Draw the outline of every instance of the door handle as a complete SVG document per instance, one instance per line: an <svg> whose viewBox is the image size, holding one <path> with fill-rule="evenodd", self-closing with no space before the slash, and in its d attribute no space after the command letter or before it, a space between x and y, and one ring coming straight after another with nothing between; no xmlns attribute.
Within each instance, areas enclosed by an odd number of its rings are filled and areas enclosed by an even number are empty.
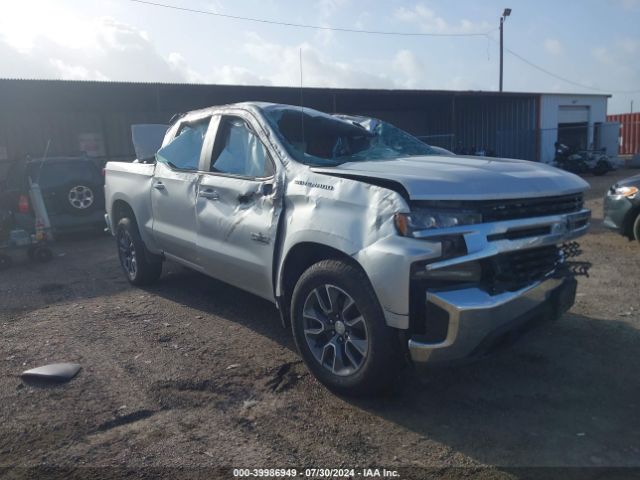
<svg viewBox="0 0 640 480"><path fill-rule="evenodd" d="M199 195L200 197L215 201L219 200L219 196L218 192L212 189L208 188L207 189L201 190L199 191Z"/></svg>
<svg viewBox="0 0 640 480"><path fill-rule="evenodd" d="M162 182L158 181L155 183L154 183L153 187L158 190L165 190L166 188L164 184Z"/></svg>

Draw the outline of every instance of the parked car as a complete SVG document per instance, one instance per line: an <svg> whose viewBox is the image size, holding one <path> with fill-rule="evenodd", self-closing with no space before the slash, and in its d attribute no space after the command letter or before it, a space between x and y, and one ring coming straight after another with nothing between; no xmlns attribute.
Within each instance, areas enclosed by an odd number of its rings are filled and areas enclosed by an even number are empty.
<svg viewBox="0 0 640 480"><path fill-rule="evenodd" d="M608 191L604 199L604 225L616 231L632 240L640 241L640 175L636 175L620 181L613 185Z"/></svg>
<svg viewBox="0 0 640 480"><path fill-rule="evenodd" d="M563 244L586 233L591 213L582 205L587 182L570 173L531 161L444 156L408 133L379 120L373 128L306 108L263 103L244 103L194 111L179 118L169 129L153 163L108 163L106 169L107 222L114 236L125 277L134 285L150 284L160 278L163 260L170 259L276 303L284 325L291 325L298 350L312 373L327 386L342 393L359 394L377 391L391 382L404 357L420 365L483 354L528 327L535 317L556 318L573 305L577 281L566 269Z"/></svg>
<svg viewBox="0 0 640 480"><path fill-rule="evenodd" d="M29 197L29 180L39 183L54 233L58 233L84 229L104 229L104 178L102 169L97 161L88 157L56 157L44 159L30 159L16 164L9 170L4 188L3 203L11 209L16 225L28 231L34 231L34 216Z"/></svg>

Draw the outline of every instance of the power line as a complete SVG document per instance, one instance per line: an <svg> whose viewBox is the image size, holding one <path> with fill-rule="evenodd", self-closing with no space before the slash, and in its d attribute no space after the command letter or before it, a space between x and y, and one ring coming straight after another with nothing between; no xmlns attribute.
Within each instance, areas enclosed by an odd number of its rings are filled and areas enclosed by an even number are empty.
<svg viewBox="0 0 640 480"><path fill-rule="evenodd" d="M414 32L387 31L375 30L361 30L355 29L296 23L287 22L225 14L203 10L196 9L155 2L144 0L129 0L130 2L169 9L230 19L290 27L350 33L354 33L376 35L399 36L430 37L487 37L493 30L486 32L464 33L436 33Z"/></svg>
<svg viewBox="0 0 640 480"><path fill-rule="evenodd" d="M437 33L415 32L388 31L378 30L362 30L318 25L276 21L267 19L248 17L219 13L210 11L184 7L145 0L127 0L134 3L186 12L242 21L274 25L297 28L302 28L326 31L375 35L417 37L485 37L491 41L498 43L491 35L496 29L485 32L459 33ZM640 90L621 91L609 90L591 86L577 82L554 73L528 60L508 47L503 48L510 54L531 67L547 75L569 84L588 90L604 93L619 94L631 94L640 93Z"/></svg>
<svg viewBox="0 0 640 480"><path fill-rule="evenodd" d="M503 47L506 51L524 63L554 78L581 88L598 92L616 94L631 94L640 93L640 90L622 91L608 90L597 87L586 85L569 79L554 73L528 60L514 51L506 47ZM497 41L490 36L486 36L493 42L497 43Z"/></svg>

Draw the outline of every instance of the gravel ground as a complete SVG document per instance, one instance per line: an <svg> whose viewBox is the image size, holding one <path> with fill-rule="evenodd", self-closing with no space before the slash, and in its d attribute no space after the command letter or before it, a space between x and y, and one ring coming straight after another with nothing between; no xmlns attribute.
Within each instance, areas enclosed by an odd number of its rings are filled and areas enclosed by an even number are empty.
<svg viewBox="0 0 640 480"><path fill-rule="evenodd" d="M519 475L515 467L562 466L599 467L640 467L640 362L640 246L602 228L601 197L614 180L634 173L623 170L603 177L586 177L593 187L587 198L595 220L590 234L581 240L585 259L594 263L590 278L581 278L576 305L559 322L534 331L506 350L467 365L405 372L398 390L386 397L356 401L335 396L315 381L300 361L288 331L281 329L276 309L266 301L176 265L167 264L162 280L150 289L131 288L120 272L113 239L103 236L59 242L54 261L45 265L24 263L0 274L0 360L0 466L15 468L0 473L17 478L59 472L48 468L110 467L91 471L105 477L189 474L205 478L232 477L230 467L280 468L377 466L390 468L411 467L415 470L401 470L403 477L481 473L488 477ZM68 384L47 388L23 383L18 374L25 369L57 361L74 361L83 365L81 373ZM74 472L81 477L90 471L81 468Z"/></svg>

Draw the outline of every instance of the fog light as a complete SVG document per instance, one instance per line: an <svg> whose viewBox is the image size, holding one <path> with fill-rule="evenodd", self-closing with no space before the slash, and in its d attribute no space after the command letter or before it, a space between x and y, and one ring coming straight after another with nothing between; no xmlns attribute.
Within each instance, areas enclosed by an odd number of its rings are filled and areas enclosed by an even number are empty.
<svg viewBox="0 0 640 480"><path fill-rule="evenodd" d="M459 282L478 282L481 280L482 272L481 266L479 262L468 262L460 264L431 270L426 269L428 265L422 264L418 264L414 270L413 274L413 278L420 279Z"/></svg>

